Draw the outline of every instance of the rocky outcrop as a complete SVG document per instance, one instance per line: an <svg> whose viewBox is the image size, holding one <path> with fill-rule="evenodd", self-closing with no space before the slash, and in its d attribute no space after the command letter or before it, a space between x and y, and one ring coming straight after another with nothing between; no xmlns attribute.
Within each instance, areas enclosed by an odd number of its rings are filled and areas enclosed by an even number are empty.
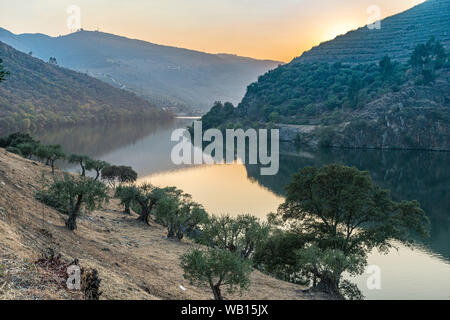
<svg viewBox="0 0 450 320"><path fill-rule="evenodd" d="M309 132L302 132L302 126L285 126L280 132L283 140L314 146L321 144L334 147L357 148L404 149L416 149L450 151L450 91L449 72L439 78L433 86L416 86L409 83L402 86L400 92L391 92L369 103L361 110L357 110L352 116L351 120L347 122L329 126L317 126Z"/></svg>

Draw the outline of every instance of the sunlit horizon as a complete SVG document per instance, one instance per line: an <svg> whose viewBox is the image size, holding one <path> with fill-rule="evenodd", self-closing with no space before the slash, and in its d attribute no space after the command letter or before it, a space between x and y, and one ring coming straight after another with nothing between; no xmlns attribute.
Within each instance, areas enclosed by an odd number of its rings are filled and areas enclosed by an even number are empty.
<svg viewBox="0 0 450 320"><path fill-rule="evenodd" d="M314 46L354 29L367 25L371 15L367 10L371 5L378 5L382 18L401 12L425 1L423 0L399 0L394 2L386 0L351 0L344 2L336 0L281 0L277 1L261 0L240 0L232 1L218 0L211 4L205 0L193 0L189 2L178 0L155 0L151 1L135 0L125 2L101 0L92 1L84 0L61 0L56 3L50 0L32 1L18 0L0 11L1 27L16 34L27 33L40 33L52 36L64 35L70 33L67 26L67 7L74 4L81 8L81 27L86 30L94 30L158 44L212 53L225 53L260 59L267 59L288 62Z"/></svg>

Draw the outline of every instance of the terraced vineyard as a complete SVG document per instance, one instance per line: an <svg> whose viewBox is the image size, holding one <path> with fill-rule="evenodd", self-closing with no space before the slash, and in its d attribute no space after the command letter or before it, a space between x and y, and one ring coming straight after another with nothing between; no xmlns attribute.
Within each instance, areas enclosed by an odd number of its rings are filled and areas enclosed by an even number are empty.
<svg viewBox="0 0 450 320"><path fill-rule="evenodd" d="M370 29L366 26L337 37L333 40L325 42L305 53L298 58L294 59L294 62L337 62L354 63L355 61L359 63L378 62L381 58L387 54L395 60L404 61L408 59L410 54L416 45L420 43L424 43L432 36L436 37L444 46L447 50L450 46L450 0L429 0L402 13L387 18L381 21L381 29Z"/></svg>

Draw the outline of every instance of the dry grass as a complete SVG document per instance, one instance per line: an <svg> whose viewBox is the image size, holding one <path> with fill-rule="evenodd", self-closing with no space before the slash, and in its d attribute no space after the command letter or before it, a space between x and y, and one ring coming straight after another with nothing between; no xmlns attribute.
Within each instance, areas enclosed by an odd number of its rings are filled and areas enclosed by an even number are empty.
<svg viewBox="0 0 450 320"><path fill-rule="evenodd" d="M165 238L166 229L152 221L150 227L136 221L136 217L123 214L116 200L112 200L101 209L79 218L78 230L71 232L65 228L63 215L35 200L34 195L41 186L43 181L51 178L50 169L42 164L27 160L0 149L0 299L81 299L81 292L70 292L61 285L61 280L50 271L34 263L50 248L57 253L61 253L64 260L69 261L77 258L83 268L94 268L98 270L101 281L102 299L211 299L212 295L209 289L192 286L183 278L183 272L179 265L179 256L196 245L186 239L182 242L170 241ZM302 292L303 287L277 280L254 270L251 276L251 288L242 297L226 295L228 299L316 299L323 297L309 295ZM180 285L186 288L186 292L181 289Z"/></svg>

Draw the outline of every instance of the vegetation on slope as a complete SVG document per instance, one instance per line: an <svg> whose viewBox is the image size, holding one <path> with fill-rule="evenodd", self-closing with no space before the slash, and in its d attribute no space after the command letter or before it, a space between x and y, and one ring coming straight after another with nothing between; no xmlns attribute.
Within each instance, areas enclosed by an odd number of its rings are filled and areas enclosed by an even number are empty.
<svg viewBox="0 0 450 320"><path fill-rule="evenodd" d="M356 286L341 278L344 272L354 275L360 275L367 264L367 256L374 248L385 254L394 246L394 241L409 245L413 244L414 236L428 236L428 219L417 201L396 202L391 199L389 191L381 189L373 183L368 172L336 164L321 168L307 167L300 170L287 187L287 197L285 203L280 206L277 214L270 214L267 224L247 214L233 218L228 216L211 217L201 205L192 200L191 196L173 187L161 188L147 184L139 185L133 184L137 177L131 167L111 166L98 161L99 166L90 165L97 161L80 155L71 155L70 161L80 163L81 176L56 173L52 164L53 181L47 181L35 194L40 201L66 215L65 225L72 233L78 229L78 220L87 213L103 207L110 197L107 186L98 180L98 168L102 165L102 179L107 180L114 189L114 196L119 198L126 214L138 213L137 222L144 228L153 226L151 220L167 228L166 240L182 241L185 235L204 246L186 252L179 257L184 278L192 284L209 287L217 300L223 299L222 289L231 294L248 290L251 284L251 274L254 267L282 279L311 286L312 291L323 292L333 298L361 299L362 295ZM29 145L35 145L28 157L38 157L36 150L49 147L56 153L64 155L56 146L42 146L27 134L17 133L1 139L2 145L13 151L29 150ZM96 178L87 177L86 170L97 171ZM50 159L42 158L43 164ZM284 250L273 250L281 246Z"/></svg>
<svg viewBox="0 0 450 320"><path fill-rule="evenodd" d="M299 137L300 142L316 142L321 139L324 146L385 147L427 148L448 149L450 134L448 126L450 119L449 73L450 67L448 56L443 46L433 38L426 43L418 45L412 53L408 63L393 62L387 55L377 64L348 65L339 63L290 63L268 72L248 87L246 95L236 109L229 103L223 104L217 103L202 119L204 127L249 127L264 123L314 126L315 130L311 136ZM416 135L411 135L412 130L416 130Z"/></svg>
<svg viewBox="0 0 450 320"><path fill-rule="evenodd" d="M405 62L409 59L410 53L416 45L426 42L431 36L435 36L448 49L450 45L450 38L448 32L450 25L450 0L428 0L412 8L403 12L381 20L378 28L371 28L364 26L321 44L304 53L293 61L300 63L326 62L331 63L339 62L352 64L359 63L375 63L382 59L387 52L393 60Z"/></svg>
<svg viewBox="0 0 450 320"><path fill-rule="evenodd" d="M0 42L0 56L3 60L3 67L10 73L0 85L0 134L19 129L23 130L36 129L52 126L71 125L79 123L114 121L122 119L154 119L169 118L168 114L158 109L146 101L127 91L118 89L100 81L83 74L59 67L53 64L47 63L20 52L5 44Z"/></svg>
<svg viewBox="0 0 450 320"><path fill-rule="evenodd" d="M29 34L15 35L5 30L0 28L0 40L24 52L32 51L33 55L47 61L51 57L55 57L61 66L89 74L116 87L127 89L146 99L159 107L177 107L178 111L193 109L197 111L205 111L214 99L229 100L237 103L243 97L247 85L256 80L258 76L277 66L281 63L276 61L260 60L225 54L211 54L179 48L160 45L101 32L81 30L64 36L52 37L40 34Z"/></svg>

